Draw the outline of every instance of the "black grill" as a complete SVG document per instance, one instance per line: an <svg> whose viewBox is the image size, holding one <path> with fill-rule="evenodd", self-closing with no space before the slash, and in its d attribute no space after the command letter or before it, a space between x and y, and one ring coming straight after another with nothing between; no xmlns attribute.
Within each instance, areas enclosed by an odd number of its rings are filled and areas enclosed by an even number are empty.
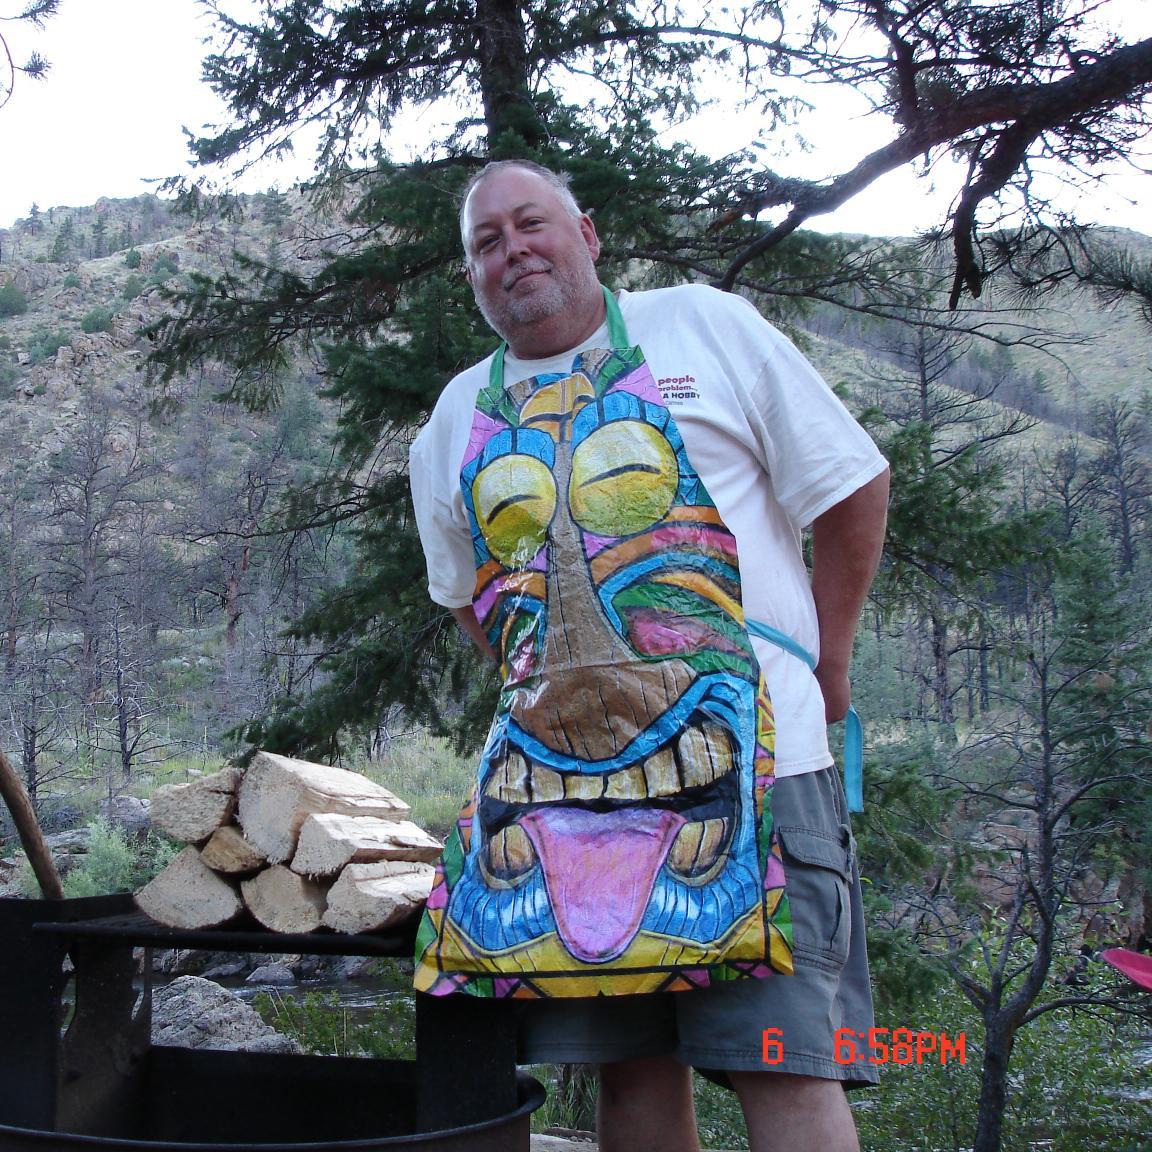
<svg viewBox="0 0 1152 1152"><path fill-rule="evenodd" d="M337 1147L349 1140L364 1146L503 1152L528 1148L528 1114L543 1101L539 1084L516 1073L514 1024L509 1004L466 996L416 997L417 1061L385 1061L183 1050L151 1046L150 952L151 948L367 956L412 956L414 927L387 934L273 934L250 922L220 930L188 931L161 926L136 911L129 895L63 901L0 899L0 1152L53 1152L92 1147L89 1137L168 1148ZM67 957L75 972L75 1009L63 1030ZM134 988L134 948L145 948L143 995Z"/></svg>

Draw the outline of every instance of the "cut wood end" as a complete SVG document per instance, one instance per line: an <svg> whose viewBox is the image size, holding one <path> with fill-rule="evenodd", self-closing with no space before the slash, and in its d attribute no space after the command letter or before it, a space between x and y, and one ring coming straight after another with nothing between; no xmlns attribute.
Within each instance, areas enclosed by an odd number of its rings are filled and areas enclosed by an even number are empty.
<svg viewBox="0 0 1152 1152"><path fill-rule="evenodd" d="M188 846L172 860L169 865L135 895L136 905L150 918L166 926L191 930L218 926L234 918L242 909L241 899L232 884L205 865L198 850Z"/></svg>
<svg viewBox="0 0 1152 1152"><path fill-rule="evenodd" d="M265 857L245 839L239 828L234 825L226 825L216 830L201 850L202 861L215 871L231 875L241 875L258 871L266 862Z"/></svg>
<svg viewBox="0 0 1152 1152"><path fill-rule="evenodd" d="M261 751L256 754L248 770L247 776L259 768L275 768L296 778L303 783L319 792L328 792L340 796L360 797L379 800L383 808L393 811L407 813L411 808L391 791L360 773L349 770Z"/></svg>
<svg viewBox="0 0 1152 1152"><path fill-rule="evenodd" d="M283 863L295 855L300 827L310 814L322 812L334 812L401 821L410 811L408 806L392 793L357 773L262 752L257 754L244 777L239 790L239 820L245 835L272 863Z"/></svg>
<svg viewBox="0 0 1152 1152"><path fill-rule="evenodd" d="M328 906L323 918L324 925L342 933L372 932L392 927L418 914L422 909L430 893L436 870L431 864L403 861L383 861L378 863L347 866L329 892Z"/></svg>
<svg viewBox="0 0 1152 1152"><path fill-rule="evenodd" d="M245 772L243 768L233 765L228 765L217 772L200 778L196 783L208 790L219 792L236 793Z"/></svg>
<svg viewBox="0 0 1152 1152"><path fill-rule="evenodd" d="M277 864L265 869L252 878L242 882L241 887L244 903L259 922L272 931L284 933L308 933L319 927L328 900L325 888L298 875L282 865Z"/></svg>
<svg viewBox="0 0 1152 1152"><path fill-rule="evenodd" d="M291 863L292 870L303 875L333 876L349 863L360 864L383 860L402 860L433 863L439 859L443 845L413 822L384 820L373 816L353 816L337 813L313 813L301 825L296 852Z"/></svg>
<svg viewBox="0 0 1152 1152"><path fill-rule="evenodd" d="M229 822L235 813L237 800L233 789L221 788L209 782L211 777L184 783L163 785L153 793L150 811L152 825L171 838L183 843L196 844L207 840L218 827Z"/></svg>

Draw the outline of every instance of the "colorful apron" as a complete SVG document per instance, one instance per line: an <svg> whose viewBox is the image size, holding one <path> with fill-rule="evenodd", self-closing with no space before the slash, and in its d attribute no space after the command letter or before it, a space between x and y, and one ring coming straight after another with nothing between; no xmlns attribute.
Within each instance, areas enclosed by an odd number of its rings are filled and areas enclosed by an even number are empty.
<svg viewBox="0 0 1152 1152"><path fill-rule="evenodd" d="M502 663L503 692L479 766L476 789L447 842L418 935L416 990L502 997L573 997L679 990L731 979L791 971L791 926L779 852L770 814L774 736L771 704L744 625L736 544L687 456L682 439L639 347L630 347L616 300L605 290L612 348L581 352L568 374L546 374L504 388L504 347L494 357L489 384L478 398L460 482L474 540L477 575L473 607Z"/></svg>

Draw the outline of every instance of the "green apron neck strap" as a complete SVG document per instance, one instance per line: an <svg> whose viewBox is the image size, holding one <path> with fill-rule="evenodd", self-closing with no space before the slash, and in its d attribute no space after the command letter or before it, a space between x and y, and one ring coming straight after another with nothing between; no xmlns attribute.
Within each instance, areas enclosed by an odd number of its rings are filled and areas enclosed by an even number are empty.
<svg viewBox="0 0 1152 1152"><path fill-rule="evenodd" d="M614 350L626 348L630 346L627 329L615 296L608 288L601 285L605 302L609 331L610 345Z"/></svg>
<svg viewBox="0 0 1152 1152"><path fill-rule="evenodd" d="M627 329L615 297L609 289L601 285L605 303L609 333L610 345L614 350L629 347ZM489 382L491 387L502 388L504 380L504 365L507 342L502 342L493 356L490 369Z"/></svg>

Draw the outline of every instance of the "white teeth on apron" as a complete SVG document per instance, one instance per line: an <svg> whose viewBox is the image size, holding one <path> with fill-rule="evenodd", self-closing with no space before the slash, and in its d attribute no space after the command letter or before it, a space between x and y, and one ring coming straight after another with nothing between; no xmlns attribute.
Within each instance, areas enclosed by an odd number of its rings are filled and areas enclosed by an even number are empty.
<svg viewBox="0 0 1152 1152"><path fill-rule="evenodd" d="M574 774L563 774L564 799L569 800L593 800L600 799L604 791L604 775Z"/></svg>
<svg viewBox="0 0 1152 1152"><path fill-rule="evenodd" d="M525 831L516 825L510 825L498 831L489 841L485 861L490 880L508 882L516 879L531 870L537 863L536 854Z"/></svg>
<svg viewBox="0 0 1152 1152"><path fill-rule="evenodd" d="M690 726L682 735L676 746L677 756L684 787L698 787L710 784L735 768L734 752L730 741L724 733Z"/></svg>
<svg viewBox="0 0 1152 1152"><path fill-rule="evenodd" d="M605 791L605 798L615 800L633 800L646 794L647 787L644 770L638 765L612 773L608 778L607 787Z"/></svg>
<svg viewBox="0 0 1152 1152"><path fill-rule="evenodd" d="M642 764L602 774L557 771L533 762L514 750L490 776L484 795L509 804L549 803L596 800L635 801L650 797L667 798L680 794L685 789L707 787L738 768L730 738L724 730L711 725L686 729L675 744L656 752ZM678 877L690 883L704 883L712 878L710 871L723 860L734 822L724 816L689 822L678 833L667 860ZM491 835L482 858L490 880L498 885L515 881L537 865L537 856L526 833L516 824L510 824Z"/></svg>
<svg viewBox="0 0 1152 1152"><path fill-rule="evenodd" d="M537 803L558 801L564 799L565 794L564 779L560 773L537 764L533 764L529 782L530 800Z"/></svg>
<svg viewBox="0 0 1152 1152"><path fill-rule="evenodd" d="M676 795L683 789L677 769L675 756L670 748L666 748L650 756L644 763L644 775L647 787L647 794L651 797L667 797Z"/></svg>
<svg viewBox="0 0 1152 1152"><path fill-rule="evenodd" d="M519 752L512 750L491 774L483 795L511 804L545 803L567 800L635 800L651 797L665 798L677 795L685 789L709 786L737 768L732 742L724 730L710 726L687 728L675 743L653 754L642 764L605 773L560 772L530 761Z"/></svg>
<svg viewBox="0 0 1152 1152"><path fill-rule="evenodd" d="M672 845L668 859L670 867L684 879L704 883L712 878L708 871L725 858L722 852L728 839L730 821L725 818L714 818L703 821L691 822L681 829Z"/></svg>

